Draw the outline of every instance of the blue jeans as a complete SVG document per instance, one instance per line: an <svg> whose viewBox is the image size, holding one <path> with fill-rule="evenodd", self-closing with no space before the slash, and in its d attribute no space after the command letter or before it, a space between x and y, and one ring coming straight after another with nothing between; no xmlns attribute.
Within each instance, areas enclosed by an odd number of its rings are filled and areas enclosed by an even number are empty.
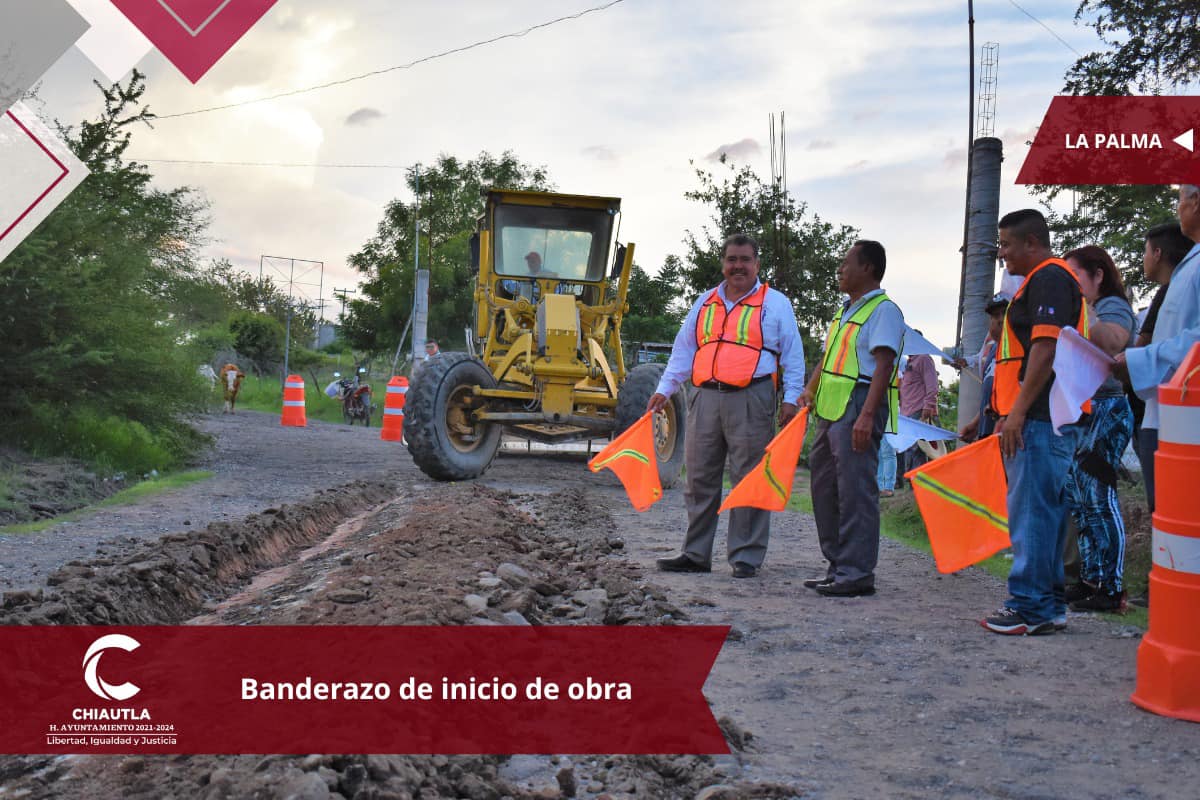
<svg viewBox="0 0 1200 800"><path fill-rule="evenodd" d="M1064 595L1065 584L1063 551L1066 537L1068 512L1067 479L1087 419L1081 424L1063 426L1057 436L1049 421L1026 420L1022 433L1024 445L1013 457L1004 459L1008 482L1007 507L1014 562L1008 580L1009 597L1005 607L1018 611L1028 623L1037 624L1051 620L1066 611Z"/></svg>
<svg viewBox="0 0 1200 800"><path fill-rule="evenodd" d="M1090 423L1085 428L1069 475L1068 494L1070 509L1078 528L1082 579L1111 593L1122 592L1126 533L1117 494L1117 470L1132 434L1133 415L1127 399L1122 396L1093 399Z"/></svg>
<svg viewBox="0 0 1200 800"><path fill-rule="evenodd" d="M895 489L897 469L897 460L895 450L888 441L885 435L881 441L879 452L879 463L876 473L877 484L880 491L891 491Z"/></svg>

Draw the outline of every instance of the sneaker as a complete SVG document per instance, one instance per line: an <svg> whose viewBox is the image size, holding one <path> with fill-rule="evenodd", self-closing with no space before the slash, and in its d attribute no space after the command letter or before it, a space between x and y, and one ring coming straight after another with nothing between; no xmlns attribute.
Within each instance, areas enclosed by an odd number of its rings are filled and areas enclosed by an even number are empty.
<svg viewBox="0 0 1200 800"><path fill-rule="evenodd" d="M1061 631L1067 629L1067 616L1065 613L1056 616L1051 620L1055 631Z"/></svg>
<svg viewBox="0 0 1200 800"><path fill-rule="evenodd" d="M1126 595L1124 591L1117 593L1109 593L1102 590L1098 590L1089 596L1070 603L1070 609L1074 611L1096 611L1120 613L1124 613L1127 608Z"/></svg>
<svg viewBox="0 0 1200 800"><path fill-rule="evenodd" d="M1066 603L1072 603L1081 600L1090 596L1096 592L1098 587L1086 581L1081 581L1067 586L1064 593Z"/></svg>
<svg viewBox="0 0 1200 800"><path fill-rule="evenodd" d="M835 580L831 577L824 577L822 578L817 578L807 579L803 581L803 587L811 589L815 589L819 586L832 584Z"/></svg>
<svg viewBox="0 0 1200 800"><path fill-rule="evenodd" d="M1004 635L1045 635L1054 633L1056 629L1053 620L1035 624L1027 622L1019 612L1008 608L1002 608L994 614L980 621L981 626L990 631Z"/></svg>

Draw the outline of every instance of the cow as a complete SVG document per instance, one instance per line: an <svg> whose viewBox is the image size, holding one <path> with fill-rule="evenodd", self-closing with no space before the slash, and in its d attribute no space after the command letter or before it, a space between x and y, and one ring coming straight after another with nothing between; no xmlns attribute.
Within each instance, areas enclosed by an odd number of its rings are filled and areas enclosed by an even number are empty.
<svg viewBox="0 0 1200 800"><path fill-rule="evenodd" d="M235 364L227 363L220 370L220 381L224 394L224 408L223 413L233 414L237 395L245 375Z"/></svg>

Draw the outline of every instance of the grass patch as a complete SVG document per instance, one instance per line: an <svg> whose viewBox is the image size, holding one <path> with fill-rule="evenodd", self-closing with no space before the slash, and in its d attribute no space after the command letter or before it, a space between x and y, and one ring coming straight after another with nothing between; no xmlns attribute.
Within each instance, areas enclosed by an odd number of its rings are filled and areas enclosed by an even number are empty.
<svg viewBox="0 0 1200 800"><path fill-rule="evenodd" d="M246 375L238 396L237 408L277 414L282 413L282 384L277 378ZM343 424L342 405L324 394L324 389L333 380L332 369L327 372L323 371L318 373L319 380L314 384L311 375L305 375L305 410L307 419ZM386 381L368 381L372 388L375 406L372 415L372 426L379 424ZM222 401L219 391L214 394L216 409L220 409Z"/></svg>
<svg viewBox="0 0 1200 800"><path fill-rule="evenodd" d="M137 502L146 497L192 484L212 477L214 473L210 471L196 470L160 476L142 481L107 498L90 506L48 519L0 527L0 534L28 534L40 532L60 522L76 520L99 508L126 505Z"/></svg>

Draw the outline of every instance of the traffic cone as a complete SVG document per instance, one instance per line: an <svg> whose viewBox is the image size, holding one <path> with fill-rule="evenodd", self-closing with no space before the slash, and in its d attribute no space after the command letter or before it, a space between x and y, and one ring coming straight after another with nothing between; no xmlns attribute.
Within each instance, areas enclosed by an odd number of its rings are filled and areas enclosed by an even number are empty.
<svg viewBox="0 0 1200 800"><path fill-rule="evenodd" d="M304 381L300 375L289 375L285 382L281 425L290 426L305 427L307 423L306 419Z"/></svg>
<svg viewBox="0 0 1200 800"><path fill-rule="evenodd" d="M1168 384L1158 387L1160 410L1159 445L1155 456L1156 502L1153 525L1149 628L1138 649L1136 687L1131 699L1137 706L1161 715L1200 723L1200 628L1195 615L1200 606L1200 518L1193 493L1200 484L1200 343L1195 344Z"/></svg>
<svg viewBox="0 0 1200 800"><path fill-rule="evenodd" d="M402 434L405 402L409 384L408 379L402 376L394 376L389 382L387 386L380 439L387 441L402 441Z"/></svg>

